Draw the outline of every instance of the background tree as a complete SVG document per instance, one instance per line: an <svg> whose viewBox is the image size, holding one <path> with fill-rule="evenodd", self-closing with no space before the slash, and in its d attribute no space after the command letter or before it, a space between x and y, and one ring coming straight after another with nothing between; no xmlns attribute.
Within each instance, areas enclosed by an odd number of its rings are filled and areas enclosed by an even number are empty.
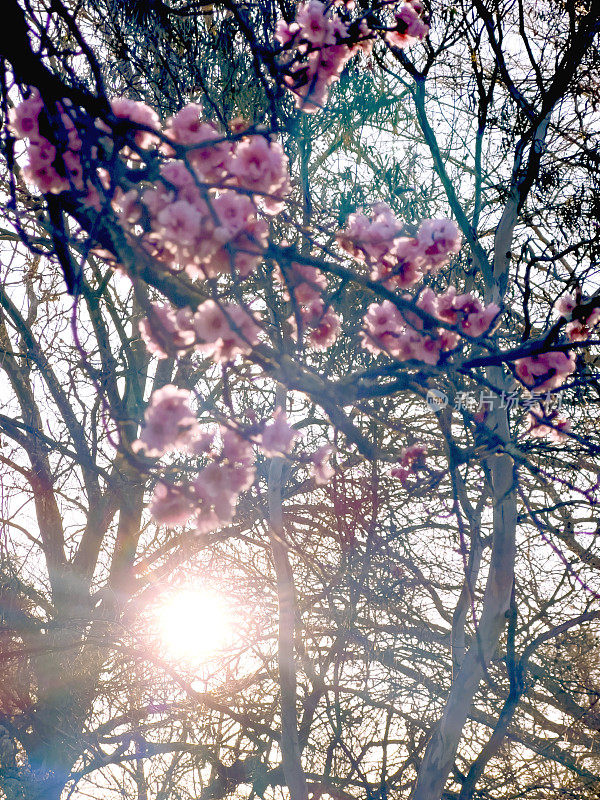
<svg viewBox="0 0 600 800"><path fill-rule="evenodd" d="M10 132L6 136L8 212L33 256L13 244L3 290L3 362L12 390L1 424L12 451L5 458L4 654L10 676L3 705L2 791L9 797L58 797L64 786L143 797L225 797L242 789L264 796L286 786L292 797L442 797L553 796L558 787L575 797L597 794L597 628L594 624L596 433L589 410L596 398L593 346L564 338L565 326L585 322L595 310L596 232L592 222L597 175L593 138L593 73L598 17L591 7L433 6L429 38L406 53L394 37L378 36L369 61L350 60L325 109L310 115L294 109L274 28L279 17L292 24L296 8L265 5L86 4L72 8L10 3L16 22L1 42L6 65L4 109L19 102L12 83L38 87L47 109L69 97L82 143L82 170L100 196L101 212L82 204L76 187L44 198L22 181ZM109 110L108 97L123 93L151 104L163 119L198 97L232 143L263 130L278 132L290 158L293 190L285 209L272 219L264 259L246 280L190 281L147 250L110 205L117 185L124 190L157 181L157 152L139 147L139 132ZM401 233L414 236L423 218L453 213L466 243L458 256L426 282L440 294L450 283L503 308L492 335L463 340L463 351L434 363L369 354L363 346L367 305L387 300L401 311L417 308L334 245L347 214L383 198L407 222ZM154 528L142 508L155 482L156 464L133 453L149 392L171 383L194 391L201 420L227 421L256 444L275 405L284 405L304 440L287 458L258 453L257 476L230 523L197 537L189 527ZM192 573L217 584L244 609L237 637L199 692L192 667L164 661L144 630L158 589ZM158 292L179 307L235 299L260 315L265 338L242 359L215 366L204 352L152 361L137 331ZM583 354L563 394L572 416L571 434L558 443L524 433L523 408L502 408L497 396L512 391L516 361L574 347ZM322 352L295 343L292 333L302 322L292 264L300 258L329 279L323 298L341 318L342 334ZM335 475L322 485L308 474L310 454L326 440L336 444ZM574 292L575 321L550 322L551 306L567 290ZM423 403L428 387L445 391L451 404L436 416ZM196 466L181 459L163 464L167 479L182 480ZM358 7L372 29L395 23L385 10ZM56 258L77 302L73 312L47 256ZM48 119L59 150L69 132L58 113ZM497 401L470 409L464 398L494 390ZM562 433L556 417L535 407L547 433ZM407 461L402 448L425 441L428 455ZM32 534L20 508L27 495L36 515ZM107 187L95 172L103 158L112 183ZM118 159L123 147L137 153L138 163ZM410 474L389 474L401 457ZM288 298L273 276L281 269ZM101 117L108 130L89 123Z"/></svg>

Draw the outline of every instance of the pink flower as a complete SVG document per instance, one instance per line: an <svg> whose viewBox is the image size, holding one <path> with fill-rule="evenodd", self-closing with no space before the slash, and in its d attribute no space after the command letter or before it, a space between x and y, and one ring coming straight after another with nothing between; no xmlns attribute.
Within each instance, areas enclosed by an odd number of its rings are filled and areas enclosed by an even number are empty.
<svg viewBox="0 0 600 800"><path fill-rule="evenodd" d="M248 354L257 342L259 329L250 316L245 310L235 304L224 304L222 310L213 300L209 300L199 306L194 317L194 325L197 335L205 343L197 345L197 349L210 353L215 361L224 362L232 359L239 354Z"/></svg>
<svg viewBox="0 0 600 800"><path fill-rule="evenodd" d="M157 113L147 105L140 101L136 101L125 98L116 98L111 101L111 108L113 113L117 118L126 119L136 124L145 126L155 130L160 130L160 120ZM135 136L135 141L139 148L147 148L158 142L158 138L151 133L146 131L139 131Z"/></svg>
<svg viewBox="0 0 600 800"><path fill-rule="evenodd" d="M421 254L416 240L408 237L400 237L395 240L389 255L384 258L381 263L377 265L371 276L374 280L385 280L388 287L393 288L407 289L419 282L423 276L424 259Z"/></svg>
<svg viewBox="0 0 600 800"><path fill-rule="evenodd" d="M457 253L460 248L461 238L457 227L451 219L430 219L422 222L417 235L420 252L432 271L436 271L448 261L451 253Z"/></svg>
<svg viewBox="0 0 600 800"><path fill-rule="evenodd" d="M492 323L501 310L497 304L492 303L481 310L470 313L463 321L460 326L464 333L473 338L481 336L488 331Z"/></svg>
<svg viewBox="0 0 600 800"><path fill-rule="evenodd" d="M321 291L327 287L327 280L323 274L315 267L295 262L292 262L286 272L287 282L291 289L296 302L305 305L312 303L315 300L321 299ZM286 283L282 273L278 271L275 276L279 283ZM290 299L287 293L285 295L286 299Z"/></svg>
<svg viewBox="0 0 600 800"><path fill-rule="evenodd" d="M549 352L523 358L515 361L516 373L523 383L530 387L534 387L538 391L557 388L563 384L567 376L573 373L576 367L576 361L573 353L568 354L561 351L551 351Z"/></svg>
<svg viewBox="0 0 600 800"><path fill-rule="evenodd" d="M191 245L200 231L202 216L195 206L184 200L178 200L169 204L158 213L157 218L159 229L166 239L170 240L176 244Z"/></svg>
<svg viewBox="0 0 600 800"><path fill-rule="evenodd" d="M134 453L143 450L147 456L157 457L169 450L178 449L186 449L196 436L198 426L196 418L189 407L190 397L190 391L179 389L172 384L168 384L152 394L150 405L145 413L145 425L140 438L133 445Z"/></svg>
<svg viewBox="0 0 600 800"><path fill-rule="evenodd" d="M254 205L248 196L240 194L234 191L226 191L212 201L213 208L220 222L220 226L215 229L215 237L222 243L228 242L235 238L247 228L249 220L255 211Z"/></svg>
<svg viewBox="0 0 600 800"><path fill-rule="evenodd" d="M200 104L190 103L168 120L167 133L177 142L186 145L190 145L197 144L204 141L202 130L202 122L203 109Z"/></svg>
<svg viewBox="0 0 600 800"><path fill-rule="evenodd" d="M428 451L426 445L420 443L416 443L405 448L401 451L401 464L405 467L411 467L415 464L423 464Z"/></svg>
<svg viewBox="0 0 600 800"><path fill-rule="evenodd" d="M160 481L156 486L149 507L150 513L158 524L175 525L183 524L188 521L194 512L194 506L189 491L189 487L185 487Z"/></svg>
<svg viewBox="0 0 600 800"><path fill-rule="evenodd" d="M420 18L423 11L423 5L419 2L412 2L408 0L396 14L396 29L387 33L385 38L391 44L399 48L405 48L411 45L415 42L424 38L429 33L429 26Z"/></svg>
<svg viewBox="0 0 600 800"><path fill-rule="evenodd" d="M200 496L208 505L213 506L217 517L223 521L229 521L233 516L237 499L237 494L231 483L229 470L216 462L212 462L202 469L194 482L194 486Z"/></svg>
<svg viewBox="0 0 600 800"><path fill-rule="evenodd" d="M340 318L330 305L321 315L311 331L309 333L307 338L310 346L316 350L325 350L335 342L341 330Z"/></svg>
<svg viewBox="0 0 600 800"><path fill-rule="evenodd" d="M418 360L433 366L438 363L442 346L442 342L439 339L416 334L410 337L410 346L408 358ZM396 353L393 354L398 357Z"/></svg>
<svg viewBox="0 0 600 800"><path fill-rule="evenodd" d="M189 153L188 158L202 180L217 182L224 178L228 169L231 157L232 145L226 141L224 135L213 122L205 121L199 125L196 136L195 149Z"/></svg>
<svg viewBox="0 0 600 800"><path fill-rule="evenodd" d="M138 193L136 189L132 189L125 193L118 186L113 199L111 202L112 207L118 214L119 220L121 224L126 223L135 224L140 218L142 214L142 209L140 205Z"/></svg>
<svg viewBox="0 0 600 800"><path fill-rule="evenodd" d="M554 307L559 314L566 317L570 316L577 305L577 301L572 293L566 293L557 300Z"/></svg>
<svg viewBox="0 0 600 800"><path fill-rule="evenodd" d="M331 26L331 21L326 14L326 6L319 0L308 0L308 2L301 4L298 8L295 20L301 31L302 38L307 40L313 47L317 48L327 44L335 44L335 38Z"/></svg>
<svg viewBox="0 0 600 800"><path fill-rule="evenodd" d="M40 137L30 143L27 151L30 165L34 169L46 164L50 164L55 160L56 154L56 149L49 141L42 137Z"/></svg>
<svg viewBox="0 0 600 800"><path fill-rule="evenodd" d="M311 456L312 467L311 474L314 480L317 485L326 485L335 473L335 469L329 464L329 460L333 452L333 445L327 444L317 449Z"/></svg>
<svg viewBox="0 0 600 800"><path fill-rule="evenodd" d="M254 463L254 454L252 445L234 431L222 427L221 434L223 442L222 455L225 458L232 464L236 464L240 466L249 467Z"/></svg>
<svg viewBox="0 0 600 800"><path fill-rule="evenodd" d="M153 303L151 307L151 312L149 317L140 321L140 332L148 350L159 358L165 358L170 355L175 357L179 352L184 351L193 345L195 341L195 333L192 327L193 323L193 317L190 309L181 309L177 310L170 305Z"/></svg>
<svg viewBox="0 0 600 800"><path fill-rule="evenodd" d="M275 39L285 46L291 43L301 27L296 23L288 24L285 20L281 19L276 23L275 34Z"/></svg>
<svg viewBox="0 0 600 800"><path fill-rule="evenodd" d="M260 446L266 456L271 457L287 454L291 451L294 441L301 435L288 423L286 415L282 408L278 407L274 413L272 422L266 425L260 438Z"/></svg>
<svg viewBox="0 0 600 800"><path fill-rule="evenodd" d="M373 208L372 216L370 221L361 211L348 216L348 222L345 230L338 233L338 241L343 248L359 259L368 263L379 262L387 258L386 263L388 272L391 264L397 260L390 255L397 255L393 251L403 225L394 215L390 207L384 203L378 203Z"/></svg>
<svg viewBox="0 0 600 800"><path fill-rule="evenodd" d="M38 118L44 104L37 89L33 89L29 97L21 102L17 107L9 110L9 125L12 132L17 136L21 138L29 137L31 139L36 139L39 135Z"/></svg>
<svg viewBox="0 0 600 800"><path fill-rule="evenodd" d="M62 154L62 156L69 178L73 185L78 190L83 190L83 171L80 158L78 154L69 150Z"/></svg>
<svg viewBox="0 0 600 800"><path fill-rule="evenodd" d="M363 318L365 331L362 335L362 345L376 355L383 350L390 351L395 348L398 335L405 329L404 321L396 306L390 300L385 300L380 304L374 303L369 306L366 314Z"/></svg>
<svg viewBox="0 0 600 800"><path fill-rule="evenodd" d="M44 194L58 194L68 189L69 185L66 179L57 173L54 167L46 162L37 162L39 163L29 164L23 170L25 178L36 185L39 190Z"/></svg>
<svg viewBox="0 0 600 800"><path fill-rule="evenodd" d="M179 199L186 200L197 207L203 203L198 187L195 185L194 178L187 166L182 161L172 160L161 164L159 170L161 177L176 188ZM167 186L164 191L168 191Z"/></svg>
<svg viewBox="0 0 600 800"><path fill-rule="evenodd" d="M270 142L263 136L255 135L245 139L237 145L234 156L229 166L230 171L237 179L240 186L255 192L266 194L274 194L288 184L288 161L279 142Z"/></svg>
<svg viewBox="0 0 600 800"><path fill-rule="evenodd" d="M565 440L567 438L566 434L571 430L571 420L557 416L555 411L547 418L550 424L546 424L541 421L541 417L534 413L528 413L529 428L528 432L532 437L539 438L548 438L553 441L558 442Z"/></svg>
<svg viewBox="0 0 600 800"><path fill-rule="evenodd" d="M399 467L395 467L390 470L390 476L400 481L403 486L409 482L410 477L414 474L412 470L401 466Z"/></svg>
<svg viewBox="0 0 600 800"><path fill-rule="evenodd" d="M219 306L212 300L208 300L199 306L194 316L194 325L196 333L201 340L207 343L213 343L218 341L223 337L229 335L231 330L226 318Z"/></svg>

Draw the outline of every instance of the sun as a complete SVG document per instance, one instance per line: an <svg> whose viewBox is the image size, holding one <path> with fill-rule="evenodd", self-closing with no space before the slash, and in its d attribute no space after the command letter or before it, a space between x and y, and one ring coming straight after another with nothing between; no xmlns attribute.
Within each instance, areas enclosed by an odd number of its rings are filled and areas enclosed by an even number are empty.
<svg viewBox="0 0 600 800"><path fill-rule="evenodd" d="M230 640L232 633L232 620L230 611L222 597L214 591L202 589L186 588L168 595L156 612L156 630L161 646L170 659L192 663L201 663L209 659Z"/></svg>

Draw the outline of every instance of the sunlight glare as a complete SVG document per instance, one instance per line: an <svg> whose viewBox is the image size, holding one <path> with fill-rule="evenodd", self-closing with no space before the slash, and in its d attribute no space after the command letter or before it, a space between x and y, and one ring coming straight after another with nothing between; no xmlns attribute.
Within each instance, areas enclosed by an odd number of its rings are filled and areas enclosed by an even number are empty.
<svg viewBox="0 0 600 800"><path fill-rule="evenodd" d="M187 662L200 663L210 658L215 652L225 645L232 633L232 621L227 607L222 598L214 592L206 590L182 589L167 598L157 611L157 631L161 644L170 658Z"/></svg>

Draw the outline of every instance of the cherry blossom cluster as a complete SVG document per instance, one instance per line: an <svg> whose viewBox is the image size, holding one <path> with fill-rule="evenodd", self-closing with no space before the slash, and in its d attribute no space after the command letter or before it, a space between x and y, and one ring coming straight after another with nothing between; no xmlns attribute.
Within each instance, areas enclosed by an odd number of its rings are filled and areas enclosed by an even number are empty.
<svg viewBox="0 0 600 800"><path fill-rule="evenodd" d="M427 447L421 443L416 443L402 450L399 465L390 470L390 476L399 480L403 486L407 484L412 476L417 474L418 469L425 467L425 457L427 454Z"/></svg>
<svg viewBox="0 0 600 800"><path fill-rule="evenodd" d="M571 320L565 325L565 330L567 337L571 342L584 341L590 338L595 327L600 321L600 308L593 308L584 318L570 319L580 304L573 294L567 293L559 299L555 305L556 311L562 316Z"/></svg>
<svg viewBox="0 0 600 800"><path fill-rule="evenodd" d="M455 286L449 286L445 293L437 295L429 288L425 288L421 293L417 302L418 306L441 321L456 327L461 334L473 338L477 338L488 332L492 324L500 312L500 307L495 303L484 306L481 301L470 293L458 295Z"/></svg>
<svg viewBox="0 0 600 800"><path fill-rule="evenodd" d="M361 336L363 346L375 355L383 351L399 361L416 360L436 366L442 352L454 349L459 343L461 334L470 337L479 337L487 332L501 310L493 302L486 307L471 294L457 295L455 287L450 286L444 294L436 295L430 287L423 290L416 301L416 307L442 322L456 327L456 331L431 326L426 328L423 319L416 313L409 311L400 311L394 303L388 300L370 305L363 319L364 327ZM405 295L403 299L411 301L411 295Z"/></svg>
<svg viewBox="0 0 600 800"><path fill-rule="evenodd" d="M75 125L68 112L69 106L68 101L56 104L55 114L48 113L37 89L33 88L28 98L9 111L9 129L18 139L28 139L27 152L28 162L24 169L24 176L43 193L58 194L64 191L73 190L84 194L84 201L91 205L97 205L97 192L89 181L84 185L83 167L81 161L82 142ZM53 127L62 129L53 131ZM64 145L58 144L61 139Z"/></svg>
<svg viewBox="0 0 600 800"><path fill-rule="evenodd" d="M574 372L576 367L575 354L558 351L551 351L546 353L522 358L515 361L515 370L518 377L527 387L540 391L556 389L562 385L568 376Z"/></svg>
<svg viewBox="0 0 600 800"><path fill-rule="evenodd" d="M191 278L210 278L233 273L244 278L255 269L267 244L268 223L260 214L272 215L279 212L290 189L288 161L280 144L260 134L251 134L234 141L228 139L215 123L204 119L202 107L192 102L167 121L164 134L174 145L161 148L170 157L160 164L158 181L148 186L124 191L118 188L112 204L125 227L143 226L142 244L157 258L175 270L185 270ZM139 124L141 103L127 100L130 120ZM122 100L118 108L124 114ZM143 142L149 147L151 137Z"/></svg>
<svg viewBox="0 0 600 800"><path fill-rule="evenodd" d="M159 358L175 357L192 349L206 354L221 363L232 361L238 355L247 355L258 341L259 328L248 312L236 303L219 303L212 300L207 300L199 306L194 314L189 308L177 309L168 304L151 303L149 316L140 322L140 331L149 351Z"/></svg>
<svg viewBox="0 0 600 800"><path fill-rule="evenodd" d="M115 119L114 138L126 163L140 162L140 151L160 146L161 160L156 181L131 188L124 186L111 187L110 178L101 165L96 168L104 189L112 193L112 205L123 227L141 232L141 242L151 254L175 270L185 270L192 277L210 278L234 272L243 278L255 269L267 244L268 224L262 215L278 214L290 189L288 160L280 144L261 134L250 134L232 141L214 122L204 119L202 106L192 102L168 120L163 130L158 115L145 103L117 97L110 104ZM60 132L52 132L53 115L48 113L38 91L34 88L29 96L10 112L10 128L17 137L29 139L25 176L43 193L79 192L84 202L101 211L98 191L88 179L85 184L80 154L82 143L76 127L68 112L68 101L56 108L66 146L59 148ZM95 124L98 138L111 136L111 128L99 119ZM118 127L124 121L131 123L133 134L128 140ZM40 133L40 125L52 136L52 142ZM90 157L96 158L97 149L94 144Z"/></svg>
<svg viewBox="0 0 600 800"><path fill-rule="evenodd" d="M200 468L193 479L181 482L162 480L157 483L150 505L150 513L159 524L175 525L186 524L193 516L196 530L201 533L216 529L222 523L232 519L240 494L252 485L255 475L253 441L268 458L289 455L300 435L289 422L283 409L278 406L271 420L260 424L244 435L233 429L221 426L217 438L216 431L208 432L202 428L190 406L191 392L169 384L154 392L144 416L145 421L140 437L132 446L133 451L152 458L159 458L168 453L186 453L192 456L203 457L209 462ZM332 445L324 445L308 457L312 473L317 484L325 483L334 472L328 462L333 450ZM214 446L218 437L221 447Z"/></svg>
<svg viewBox="0 0 600 800"><path fill-rule="evenodd" d="M222 428L220 437L222 441L221 449L210 450L206 455L210 462L200 469L196 477L190 481L178 482L158 481L148 509L157 523L169 525L182 525L194 517L194 524L198 533L205 533L217 528L223 523L232 520L240 494L251 486L254 480L254 454L252 446L234 432L230 430Z"/></svg>
<svg viewBox="0 0 600 800"><path fill-rule="evenodd" d="M425 8L421 0L407 0L395 13L395 28L386 33L385 37L387 42L393 46L402 49L406 48L425 38L429 32L429 25L425 22L424 17Z"/></svg>
<svg viewBox="0 0 600 800"><path fill-rule="evenodd" d="M370 218L360 211L350 215L346 228L338 233L337 239L342 249L371 268L370 276L372 280L382 281L388 289L405 289L415 285L428 273L437 273L442 266L448 263L450 256L460 250L461 238L455 223L448 219L429 219L422 222L416 237L401 236L404 226L403 222L397 218L387 204L379 203L374 206Z"/></svg>
<svg viewBox="0 0 600 800"><path fill-rule="evenodd" d="M307 334L306 339L309 346L316 350L325 350L334 342L340 333L341 327L340 319L331 306L325 303L322 293L327 287L328 283L326 277L315 267L309 265L292 262L285 270L285 274L280 271L276 272L275 276L278 281L286 285L285 298L294 302L294 313L288 319L294 334L297 338L299 320L303 333Z"/></svg>
<svg viewBox="0 0 600 800"><path fill-rule="evenodd" d="M345 65L354 55L361 51L369 54L378 31L368 25L364 16L352 21L348 12L354 3L325 3L318 0L309 0L299 5L293 22L289 25L284 19L277 22L276 37L284 49L281 62L287 73L284 80L288 88L294 93L296 106L307 112L314 112L326 103L330 86L338 80ZM422 18L424 8L420 0L407 0L395 14L392 29L380 28L387 41L394 46L404 48L425 37L430 29Z"/></svg>

